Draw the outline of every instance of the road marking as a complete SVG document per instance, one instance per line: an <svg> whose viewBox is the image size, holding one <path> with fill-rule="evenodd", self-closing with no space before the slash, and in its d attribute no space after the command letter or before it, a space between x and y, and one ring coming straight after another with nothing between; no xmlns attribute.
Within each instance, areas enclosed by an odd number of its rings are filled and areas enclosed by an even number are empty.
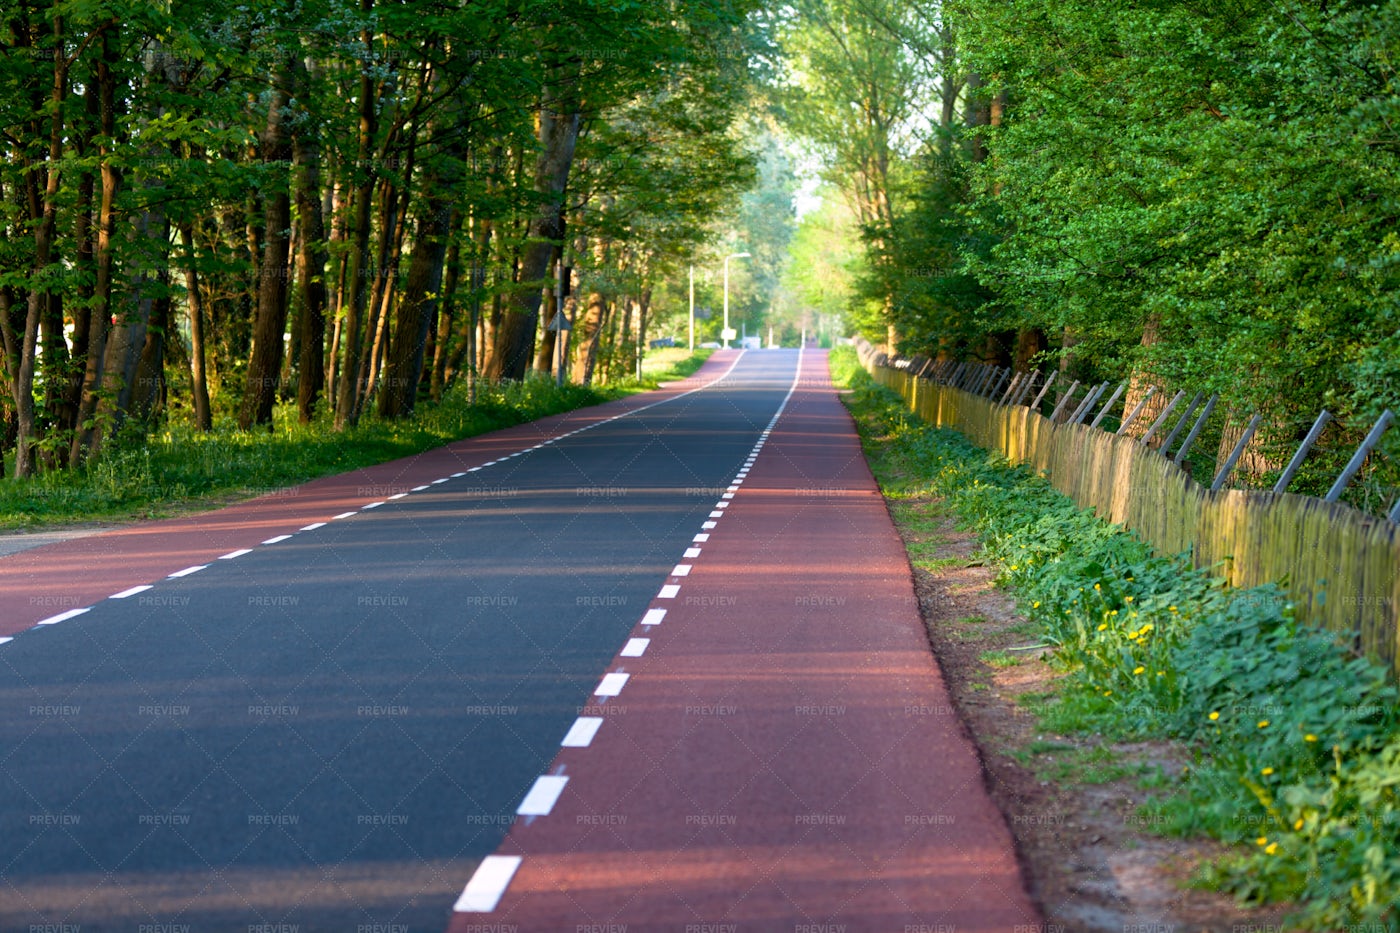
<svg viewBox="0 0 1400 933"><path fill-rule="evenodd" d="M422 485L414 487L409 491L413 492L418 492L426 490L430 488L429 485L425 484L426 485Z"/></svg>
<svg viewBox="0 0 1400 933"><path fill-rule="evenodd" d="M661 587L657 598L666 599L674 598L679 593L680 585L668 584Z"/></svg>
<svg viewBox="0 0 1400 933"><path fill-rule="evenodd" d="M50 625L59 623L76 617L89 611L91 607L83 607L85 608L72 609L39 621L35 625Z"/></svg>
<svg viewBox="0 0 1400 933"><path fill-rule="evenodd" d="M717 526L717 522L711 520L703 522L701 528L708 530L713 529Z"/></svg>
<svg viewBox="0 0 1400 933"><path fill-rule="evenodd" d="M683 555L684 557L692 559L700 556L701 552L701 549L697 547L692 547L686 549Z"/></svg>
<svg viewBox="0 0 1400 933"><path fill-rule="evenodd" d="M733 500L735 493L731 491L727 491L723 496L723 500Z"/></svg>
<svg viewBox="0 0 1400 933"><path fill-rule="evenodd" d="M313 531L325 526L327 522L316 522L303 527L299 530L304 531Z"/></svg>
<svg viewBox="0 0 1400 933"><path fill-rule="evenodd" d="M146 591L152 589L153 585L138 585L112 595L110 599L125 599Z"/></svg>
<svg viewBox="0 0 1400 933"><path fill-rule="evenodd" d="M620 694L630 676L629 674L620 672L611 672L604 676L595 690L593 695L605 697L614 697Z"/></svg>
<svg viewBox="0 0 1400 933"><path fill-rule="evenodd" d="M361 507L361 511L366 510L377 508L383 505L385 503L382 501L378 501L367 504Z"/></svg>
<svg viewBox="0 0 1400 933"><path fill-rule="evenodd" d="M475 467L469 468L468 473L480 471L482 468L480 465Z"/></svg>
<svg viewBox="0 0 1400 933"><path fill-rule="evenodd" d="M676 577L682 577L687 576L692 568L692 566L687 564L678 564L673 569L671 576Z"/></svg>
<svg viewBox="0 0 1400 933"><path fill-rule="evenodd" d="M652 608L647 611L639 624L647 626L652 626L660 624L664 618L667 610L658 608Z"/></svg>
<svg viewBox="0 0 1400 933"><path fill-rule="evenodd" d="M332 517L331 521L338 520L347 518L352 517L358 513L354 511L350 511L348 512L344 512Z"/></svg>
<svg viewBox="0 0 1400 933"><path fill-rule="evenodd" d="M706 533L698 533L692 538L693 542L699 543L703 543L709 540L710 535Z"/></svg>
<svg viewBox="0 0 1400 933"><path fill-rule="evenodd" d="M460 478L466 476L466 471L463 471L452 474L450 478Z"/></svg>
<svg viewBox="0 0 1400 933"><path fill-rule="evenodd" d="M725 513L722 511L716 510L710 512L708 517L711 519L717 519L724 516Z"/></svg>
<svg viewBox="0 0 1400 933"><path fill-rule="evenodd" d="M289 539L293 536L289 534L281 535L260 542L264 545L272 545Z"/></svg>
<svg viewBox="0 0 1400 933"><path fill-rule="evenodd" d="M0 645L5 644L14 640L13 637L0 637Z"/></svg>
<svg viewBox="0 0 1400 933"><path fill-rule="evenodd" d="M176 572L169 575L167 579L172 579L181 578L198 572L208 567L210 565L195 565Z"/></svg>
<svg viewBox="0 0 1400 933"><path fill-rule="evenodd" d="M387 500L392 501L397 500L405 497L410 493L404 492L389 496Z"/></svg>
<svg viewBox="0 0 1400 933"><path fill-rule="evenodd" d="M561 742L561 747L588 747L596 735L603 722L603 717L595 717L579 716L574 722Z"/></svg>
<svg viewBox="0 0 1400 933"><path fill-rule="evenodd" d="M622 657L642 657L650 644L650 639L646 638L635 638L630 638L620 653Z"/></svg>
<svg viewBox="0 0 1400 933"><path fill-rule="evenodd" d="M448 481L448 478L440 478L432 481L430 485L435 485L444 483Z"/></svg>
<svg viewBox="0 0 1400 933"><path fill-rule="evenodd" d="M735 484L729 485L726 492L730 497L739 490L741 484Z"/></svg>
<svg viewBox="0 0 1400 933"><path fill-rule="evenodd" d="M516 810L517 815L526 816L548 816L568 781L568 777L560 775L541 775Z"/></svg>
<svg viewBox="0 0 1400 933"><path fill-rule="evenodd" d="M720 510L726 509L730 503L728 500L722 500L717 502L714 508Z"/></svg>
<svg viewBox="0 0 1400 933"><path fill-rule="evenodd" d="M522 861L520 856L509 856L491 855L483 859L454 906L454 912L490 912L494 910L512 880Z"/></svg>
<svg viewBox="0 0 1400 933"><path fill-rule="evenodd" d="M235 559L241 556L251 553L251 549L239 549L221 556L217 559L224 560L228 560Z"/></svg>

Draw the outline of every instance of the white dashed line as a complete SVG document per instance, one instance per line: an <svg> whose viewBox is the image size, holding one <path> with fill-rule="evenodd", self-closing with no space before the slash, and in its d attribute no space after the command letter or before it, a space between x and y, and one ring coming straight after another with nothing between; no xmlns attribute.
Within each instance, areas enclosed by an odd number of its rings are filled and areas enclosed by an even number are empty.
<svg viewBox="0 0 1400 933"><path fill-rule="evenodd" d="M731 491L727 491L722 498L725 500L733 500L735 493Z"/></svg>
<svg viewBox="0 0 1400 933"><path fill-rule="evenodd" d="M489 912L494 910L512 880L522 861L521 856L510 856L490 855L483 859L454 906L454 912Z"/></svg>
<svg viewBox="0 0 1400 933"><path fill-rule="evenodd" d="M480 471L483 468L480 466L470 468L467 473Z"/></svg>
<svg viewBox="0 0 1400 933"><path fill-rule="evenodd" d="M689 559L699 557L701 553L701 549L697 547L686 548L683 556Z"/></svg>
<svg viewBox="0 0 1400 933"><path fill-rule="evenodd" d="M460 478L466 476L466 471L463 471L452 474L450 478Z"/></svg>
<svg viewBox="0 0 1400 933"><path fill-rule="evenodd" d="M426 484L414 487L409 491L413 492L418 492L426 490L431 487Z"/></svg>
<svg viewBox="0 0 1400 933"><path fill-rule="evenodd" d="M658 608L654 608L647 611L639 624L646 626L652 626L660 624L666 614L667 610Z"/></svg>
<svg viewBox="0 0 1400 933"><path fill-rule="evenodd" d="M406 492L402 492L389 496L388 499L389 501L393 501L401 499L410 494Z"/></svg>
<svg viewBox="0 0 1400 933"><path fill-rule="evenodd" d="M603 722L603 717L581 717L577 718L561 742L561 747L588 747L596 735Z"/></svg>
<svg viewBox="0 0 1400 933"><path fill-rule="evenodd" d="M436 485L448 482L448 478L441 478L433 481L430 485Z"/></svg>
<svg viewBox="0 0 1400 933"><path fill-rule="evenodd" d="M544 816L550 813L568 781L568 777L560 775L541 775L516 810L517 815L526 816Z"/></svg>
<svg viewBox="0 0 1400 933"><path fill-rule="evenodd" d="M680 588L679 585L669 584L661 587L657 598L666 599L674 598L678 593Z"/></svg>
<svg viewBox="0 0 1400 933"><path fill-rule="evenodd" d="M352 517L358 513L354 511L350 511L348 512L344 512L332 517L331 521L339 520L347 518Z"/></svg>
<svg viewBox="0 0 1400 933"><path fill-rule="evenodd" d="M270 545L279 543L289 539L293 536L289 534L285 534L270 538L261 542L264 545Z"/></svg>
<svg viewBox="0 0 1400 933"><path fill-rule="evenodd" d="M325 526L327 522L316 522L303 527L299 530L304 531L313 531Z"/></svg>
<svg viewBox="0 0 1400 933"><path fill-rule="evenodd" d="M245 549L247 548L233 551L219 557L218 560L232 560L247 554L251 553L251 549Z"/></svg>
<svg viewBox="0 0 1400 933"><path fill-rule="evenodd" d="M605 675L595 689L594 695L604 697L614 697L619 695L630 677L628 673L612 672Z"/></svg>
<svg viewBox="0 0 1400 933"><path fill-rule="evenodd" d="M708 542L710 535L706 533L698 533L692 538L693 542L700 543Z"/></svg>
<svg viewBox="0 0 1400 933"><path fill-rule="evenodd" d="M63 622L81 615L89 611L91 607L72 609L39 621L36 625L50 625Z"/></svg>
<svg viewBox="0 0 1400 933"><path fill-rule="evenodd" d="M693 566L686 564L678 564L673 569L670 576L677 577L682 577L687 576L690 572Z"/></svg>
<svg viewBox="0 0 1400 933"><path fill-rule="evenodd" d="M712 520L703 522L701 527L707 530L714 529L718 524Z"/></svg>
<svg viewBox="0 0 1400 933"><path fill-rule="evenodd" d="M384 501L375 502L369 503L361 507L361 511L377 508L383 505Z"/></svg>
<svg viewBox="0 0 1400 933"><path fill-rule="evenodd" d="M0 645L5 644L14 640L13 637L0 637Z"/></svg>
<svg viewBox="0 0 1400 933"><path fill-rule="evenodd" d="M169 575L167 579L175 579L185 577L206 569L209 565L195 565L176 572Z"/></svg>
<svg viewBox="0 0 1400 933"><path fill-rule="evenodd" d="M153 585L138 585L112 595L110 599L125 599L138 594L152 589Z"/></svg>
<svg viewBox="0 0 1400 933"><path fill-rule="evenodd" d="M622 657L642 657L650 644L650 639L644 638L630 638L620 653Z"/></svg>
<svg viewBox="0 0 1400 933"><path fill-rule="evenodd" d="M717 519L724 516L724 511L715 510L715 511L710 512L708 517L711 519Z"/></svg>

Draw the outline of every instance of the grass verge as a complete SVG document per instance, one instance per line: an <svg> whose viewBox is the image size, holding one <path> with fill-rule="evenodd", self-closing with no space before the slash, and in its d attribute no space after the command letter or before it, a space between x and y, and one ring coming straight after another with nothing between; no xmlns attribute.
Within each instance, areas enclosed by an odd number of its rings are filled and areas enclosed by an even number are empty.
<svg viewBox="0 0 1400 933"><path fill-rule="evenodd" d="M833 352L833 378L851 390L847 402L862 430L875 471L892 500L935 497L983 542L977 559L987 562L1036 630L1030 637L1053 648L1049 658L1064 674L1028 705L1046 729L1064 734L1095 735L1124 742L1171 741L1186 749L1194 762L1183 774L1145 778L1142 824L1160 833L1210 836L1233 846L1201 874L1197 882L1232 893L1244 903L1291 902L1299 906L1290 923L1301 929L1393 930L1400 912L1400 728L1395 691L1384 669L1352 654L1328 634L1297 624L1288 601L1275 586L1233 591L1180 557L1156 555L1139 540L1079 509L1037 476L973 446L956 432L929 428L905 411L898 399L873 384L847 348ZM1051 780L1110 779L1130 764L1078 761L1046 773Z"/></svg>
<svg viewBox="0 0 1400 933"><path fill-rule="evenodd" d="M458 440L655 388L659 383L684 378L701 366L711 351L689 351L658 353L642 379L599 389L568 385L560 388L550 378L478 387L476 404L468 404L465 385L454 386L439 404L421 404L413 418L396 422L366 416L355 429L336 433L326 412L311 425L298 424L294 408L278 406L272 431L240 432L229 419L205 434L175 423L144 437L121 437L96 461L81 470L48 472L29 479L0 481L0 530L32 529L88 522L158 518L266 493L320 477L407 456Z"/></svg>

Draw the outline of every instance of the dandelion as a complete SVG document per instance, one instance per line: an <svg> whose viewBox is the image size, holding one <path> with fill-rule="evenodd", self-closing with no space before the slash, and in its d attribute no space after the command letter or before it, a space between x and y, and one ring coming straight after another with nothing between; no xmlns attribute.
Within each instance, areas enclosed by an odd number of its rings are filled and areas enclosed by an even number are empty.
<svg viewBox="0 0 1400 933"><path fill-rule="evenodd" d="M1041 604L1039 601L1034 601L1032 607L1033 609L1037 609L1039 608Z"/></svg>
<svg viewBox="0 0 1400 933"><path fill-rule="evenodd" d="M1165 672L1163 671L1156 671L1156 676L1160 677L1165 676Z"/></svg>
<svg viewBox="0 0 1400 933"><path fill-rule="evenodd" d="M1304 824L1304 820L1302 818L1298 818L1293 825L1294 830L1297 831L1301 830Z"/></svg>
<svg viewBox="0 0 1400 933"><path fill-rule="evenodd" d="M1304 736L1305 741L1311 743L1318 741L1317 735L1309 733Z"/></svg>
<svg viewBox="0 0 1400 933"><path fill-rule="evenodd" d="M1179 609L1174 605L1168 607L1168 612L1176 613Z"/></svg>
<svg viewBox="0 0 1400 933"><path fill-rule="evenodd" d="M1139 675L1145 671L1145 667L1141 666L1137 666L1132 673L1135 675Z"/></svg>
<svg viewBox="0 0 1400 933"><path fill-rule="evenodd" d="M1099 583L1095 583L1093 588L1096 592L1101 590L1101 586Z"/></svg>
<svg viewBox="0 0 1400 933"><path fill-rule="evenodd" d="M1266 854L1273 855L1277 854L1278 848L1278 843L1270 843L1265 849Z"/></svg>
<svg viewBox="0 0 1400 933"><path fill-rule="evenodd" d="M1215 721L1219 719L1220 715L1219 711L1212 711L1208 717L1211 721Z"/></svg>
<svg viewBox="0 0 1400 933"><path fill-rule="evenodd" d="M1108 627L1108 623L1103 623L1098 626L1097 631L1105 631Z"/></svg>
<svg viewBox="0 0 1400 933"><path fill-rule="evenodd" d="M1111 696L1112 692L1111 690L1107 690L1103 691L1103 696L1108 697L1106 696Z"/></svg>
<svg viewBox="0 0 1400 933"><path fill-rule="evenodd" d="M1273 775L1275 769L1271 767L1266 767L1261 770L1261 774L1265 776Z"/></svg>
<svg viewBox="0 0 1400 933"><path fill-rule="evenodd" d="M1134 597L1130 595L1124 597L1125 603L1130 603L1134 601Z"/></svg>
<svg viewBox="0 0 1400 933"><path fill-rule="evenodd" d="M1256 839L1256 844L1262 847L1267 845L1268 841L1267 837L1260 837Z"/></svg>
<svg viewBox="0 0 1400 933"><path fill-rule="evenodd" d="M1267 719L1262 719L1257 723L1257 727L1261 729L1265 729L1270 725L1270 721Z"/></svg>

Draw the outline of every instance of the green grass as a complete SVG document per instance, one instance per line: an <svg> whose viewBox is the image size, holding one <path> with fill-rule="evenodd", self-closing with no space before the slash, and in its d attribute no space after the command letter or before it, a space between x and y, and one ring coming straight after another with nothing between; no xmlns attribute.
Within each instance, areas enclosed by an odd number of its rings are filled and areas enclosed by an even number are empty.
<svg viewBox="0 0 1400 933"><path fill-rule="evenodd" d="M172 423L144 437L120 437L95 461L83 469L51 471L23 480L0 480L0 530L31 529L95 521L118 521L161 517L246 497L273 493L315 478L404 457L462 439L653 388L659 382L680 379L699 368L710 351L679 355L669 351L652 351L660 358L643 381L596 389L569 385L559 388L547 377L496 386L479 385L476 405L468 405L465 386L454 386L439 404L421 403L412 419L388 423L368 414L355 429L336 433L326 411L311 425L299 425L293 407L277 406L272 431L240 432L229 418L220 421L210 433L195 432L183 423Z"/></svg>
<svg viewBox="0 0 1400 933"><path fill-rule="evenodd" d="M892 500L938 499L983 541L980 558L992 567L1044 641L1057 647L1049 660L1065 672L1051 692L1019 699L1046 731L1062 735L1174 742L1195 756L1182 779L1111 761L1080 760L1054 771L1054 779L1080 783L1140 776L1155 788L1142 816L1154 830L1188 835L1209 834L1239 848L1203 874L1203 882L1250 902L1292 902L1300 906L1290 929L1392 929L1400 917L1400 724L1395 687L1385 667L1356 656L1330 633L1301 625L1277 586L1233 590L1179 556L1154 554L1143 542L1079 509L1040 477L974 446L954 431L929 428L907 412L898 398L874 385L847 349L832 352L833 373L842 373L869 462Z"/></svg>

